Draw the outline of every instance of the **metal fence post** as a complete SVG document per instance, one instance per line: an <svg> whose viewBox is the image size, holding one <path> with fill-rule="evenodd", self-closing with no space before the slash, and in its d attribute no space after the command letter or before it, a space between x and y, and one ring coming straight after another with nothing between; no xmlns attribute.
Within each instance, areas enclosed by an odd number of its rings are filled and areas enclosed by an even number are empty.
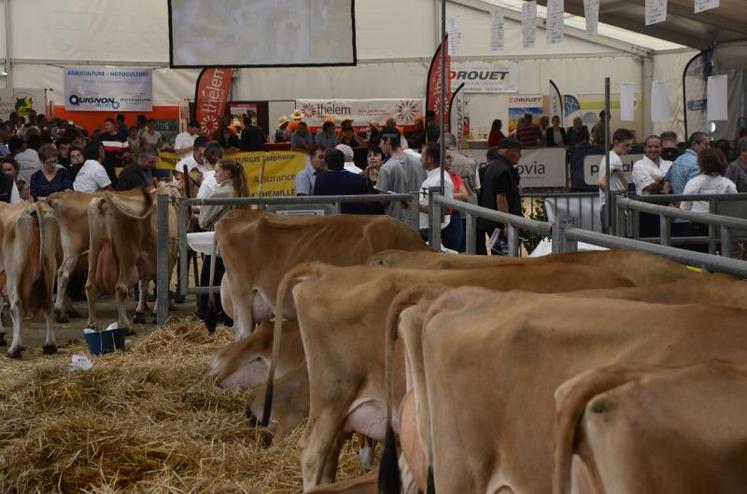
<svg viewBox="0 0 747 494"><path fill-rule="evenodd" d="M561 253L565 252L566 242L565 228L562 221L558 216L552 224L551 234L552 240L552 253Z"/></svg>
<svg viewBox="0 0 747 494"><path fill-rule="evenodd" d="M158 325L163 325L168 317L169 293L169 216L169 196L165 194L158 194L157 199L157 277L156 281L157 307L157 311L156 316Z"/></svg>
<svg viewBox="0 0 747 494"><path fill-rule="evenodd" d="M473 214L468 212L466 215L466 221L465 225L466 229L466 252L469 254L476 254L476 242L477 238L476 229L476 222L477 218Z"/></svg>
<svg viewBox="0 0 747 494"><path fill-rule="evenodd" d="M519 247L520 239L518 230L514 226L510 225L506 225L507 229L508 255L512 257L519 257Z"/></svg>
<svg viewBox="0 0 747 494"><path fill-rule="evenodd" d="M428 192L429 192L428 200L429 204L428 208L429 220L429 242L433 250L440 251L441 249L441 205L434 200L436 195L440 195L438 188L430 188ZM418 207L417 202L414 207Z"/></svg>
<svg viewBox="0 0 747 494"><path fill-rule="evenodd" d="M178 199L177 230L179 250L178 279L179 284L178 291L181 296L187 296L188 278L189 273L188 262L188 257L186 232L189 219L187 215L189 210L186 201L182 198Z"/></svg>
<svg viewBox="0 0 747 494"><path fill-rule="evenodd" d="M660 245L671 246L671 218L662 215L659 217L660 229Z"/></svg>
<svg viewBox="0 0 747 494"><path fill-rule="evenodd" d="M616 209L615 211L616 215L615 226L615 234L620 237L626 237L626 213L625 209L621 208L617 202L615 204Z"/></svg>
<svg viewBox="0 0 747 494"><path fill-rule="evenodd" d="M729 228L725 226L721 226L720 229L721 247L720 251L722 257L733 257L731 234Z"/></svg>

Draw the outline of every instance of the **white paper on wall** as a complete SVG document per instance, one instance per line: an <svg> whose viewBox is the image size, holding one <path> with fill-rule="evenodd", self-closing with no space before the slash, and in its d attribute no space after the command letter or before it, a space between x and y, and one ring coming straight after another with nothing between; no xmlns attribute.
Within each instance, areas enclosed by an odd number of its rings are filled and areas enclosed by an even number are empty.
<svg viewBox="0 0 747 494"><path fill-rule="evenodd" d="M525 1L522 6L522 39L524 48L529 48L534 47L536 36L536 28L537 6L535 0Z"/></svg>
<svg viewBox="0 0 747 494"><path fill-rule="evenodd" d="M620 121L634 121L634 94L635 84L632 82L622 82L620 88Z"/></svg>
<svg viewBox="0 0 747 494"><path fill-rule="evenodd" d="M504 46L504 15L503 10L499 8L491 13L491 28L490 51L501 51Z"/></svg>
<svg viewBox="0 0 747 494"><path fill-rule="evenodd" d="M598 31L599 8L600 0L584 0L584 13L586 21L586 30L588 35L593 36L597 35Z"/></svg>
<svg viewBox="0 0 747 494"><path fill-rule="evenodd" d="M671 111L667 92L666 81L652 81L651 98L651 120L654 122L668 122L670 119Z"/></svg>
<svg viewBox="0 0 747 494"><path fill-rule="evenodd" d="M461 39L461 33L459 30L459 22L458 17L451 17L446 19L446 31L448 35L448 54L451 56L455 56L458 51Z"/></svg>
<svg viewBox="0 0 747 494"><path fill-rule="evenodd" d="M646 0L645 5L645 16L646 20L645 22L646 26L658 23L665 22L667 18L667 0Z"/></svg>
<svg viewBox="0 0 747 494"><path fill-rule="evenodd" d="M546 42L549 44L555 44L563 42L564 26L564 0L547 0Z"/></svg>
<svg viewBox="0 0 747 494"><path fill-rule="evenodd" d="M694 13L700 13L707 10L711 9L718 8L720 4L720 0L694 0Z"/></svg>
<svg viewBox="0 0 747 494"><path fill-rule="evenodd" d="M728 79L727 75L708 76L707 87L707 121L719 121L728 120L728 106L727 101Z"/></svg>

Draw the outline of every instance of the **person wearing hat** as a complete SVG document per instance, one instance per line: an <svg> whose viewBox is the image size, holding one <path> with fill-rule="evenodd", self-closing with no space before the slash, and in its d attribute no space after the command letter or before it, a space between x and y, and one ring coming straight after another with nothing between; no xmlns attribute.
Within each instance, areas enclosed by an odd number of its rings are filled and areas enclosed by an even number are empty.
<svg viewBox="0 0 747 494"><path fill-rule="evenodd" d="M328 116L323 123L322 130L317 133L314 138L314 144L323 145L327 149L333 149L337 144L337 136L335 132L335 121Z"/></svg>
<svg viewBox="0 0 747 494"><path fill-rule="evenodd" d="M274 140L275 143L282 143L289 142L290 136L288 129L289 120L287 116L284 115L278 118L278 127L275 133Z"/></svg>
<svg viewBox="0 0 747 494"><path fill-rule="evenodd" d="M480 179L481 185L477 205L502 212L522 216L522 209L520 189L520 177L516 167L521 157L522 145L519 141L512 139L504 139L495 147L488 150L487 159L489 164L480 170ZM477 225L476 254L487 254L485 239L486 235L490 237L491 249L499 253L503 250L495 247L504 243L506 239L502 224L483 218L477 218Z"/></svg>
<svg viewBox="0 0 747 494"><path fill-rule="evenodd" d="M288 125L288 129L289 135L292 135L296 130L300 123L303 119L303 114L300 109L297 109L292 112L291 116L291 120Z"/></svg>

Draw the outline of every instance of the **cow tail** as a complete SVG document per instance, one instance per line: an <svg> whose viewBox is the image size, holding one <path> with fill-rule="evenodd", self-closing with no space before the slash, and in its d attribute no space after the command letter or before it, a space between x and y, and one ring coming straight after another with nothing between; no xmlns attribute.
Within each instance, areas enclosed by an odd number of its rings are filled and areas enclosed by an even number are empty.
<svg viewBox="0 0 747 494"><path fill-rule="evenodd" d="M394 388L394 353L397 337L399 320L401 312L420 301L425 294L434 298L443 292L443 285L419 284L402 291L394 298L389 307L386 323L385 341L385 372L387 416L385 444L379 472L379 494L399 493L401 489L401 474L399 466L396 440L393 428Z"/></svg>
<svg viewBox="0 0 747 494"><path fill-rule="evenodd" d="M431 465L428 466L427 481L426 494L435 494L435 486L433 469Z"/></svg>
<svg viewBox="0 0 747 494"><path fill-rule="evenodd" d="M46 279L44 257L45 231L43 217L41 210L40 203L35 203L31 214L36 216L38 224L40 237L39 260L39 272L37 277L32 286L31 293L31 303L33 307L46 308L49 303Z"/></svg>
<svg viewBox="0 0 747 494"><path fill-rule="evenodd" d="M272 407L274 377L279 356L282 332L282 328L284 308L284 302L290 289L297 283L306 279L319 275L320 271L318 263L305 263L292 269L285 274L279 283L276 295L274 330L271 360L266 382L263 412L260 424L263 427L267 427L270 422Z"/></svg>
<svg viewBox="0 0 747 494"><path fill-rule="evenodd" d="M212 249L210 259L209 272L208 297L207 310L204 319L209 334L214 334L217 326L217 312L213 287L215 275L216 257L218 252L217 241L217 237L213 234Z"/></svg>
<svg viewBox="0 0 747 494"><path fill-rule="evenodd" d="M577 428L583 416L588 402L597 395L615 388L631 381L640 379L644 372L643 368L616 365L589 371L567 381L555 391L556 410L555 441L553 483L553 494L560 494L571 493L571 473L574 444L576 437Z"/></svg>

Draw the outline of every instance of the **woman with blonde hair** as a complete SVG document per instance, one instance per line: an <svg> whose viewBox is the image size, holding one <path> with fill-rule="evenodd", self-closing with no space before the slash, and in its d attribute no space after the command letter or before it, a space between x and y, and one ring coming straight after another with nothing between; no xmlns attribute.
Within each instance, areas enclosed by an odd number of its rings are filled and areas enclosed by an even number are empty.
<svg viewBox="0 0 747 494"><path fill-rule="evenodd" d="M209 197L211 199L222 198L249 197L249 193L246 175L243 166L233 159L224 158L218 161L215 167L215 179L217 183L217 187ZM226 325L232 325L230 318L223 313L219 300L215 300L215 310L208 304L208 295L203 295L198 298L199 310L199 315L208 322L208 328L212 331L215 327L215 317L222 319ZM206 230L213 230L216 223L224 213L232 208L232 206L220 205L205 205L200 208L199 219L199 226ZM210 266L211 260L210 256L205 256L202 267L201 276L201 286L209 286ZM222 260L218 256L215 260L214 286L219 286L225 270Z"/></svg>

